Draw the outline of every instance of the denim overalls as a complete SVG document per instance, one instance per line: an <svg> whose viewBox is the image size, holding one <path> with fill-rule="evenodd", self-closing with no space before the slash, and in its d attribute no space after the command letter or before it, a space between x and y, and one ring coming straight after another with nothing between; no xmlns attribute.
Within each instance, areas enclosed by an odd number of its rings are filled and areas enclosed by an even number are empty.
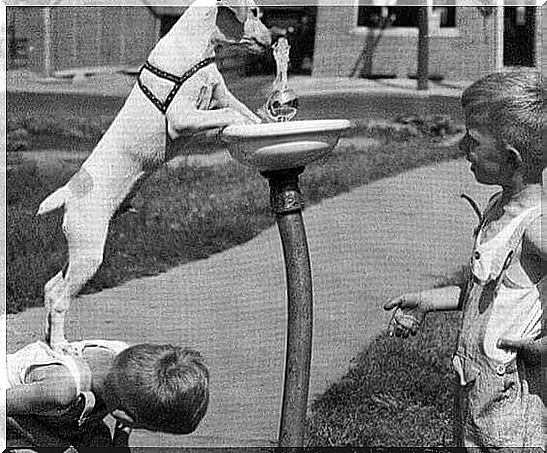
<svg viewBox="0 0 547 453"><path fill-rule="evenodd" d="M524 275L518 259L525 228L541 215L541 204L523 211L497 234L486 242L481 243L481 233L484 227L483 221L477 230L473 251L469 264L469 279L462 293L463 315L456 353L453 358L453 363L458 379L456 406L458 421L456 425L459 446L472 447L543 447L542 421L544 407L541 397L541 367L525 366L515 353L497 348L496 343L499 338L521 339L541 337L542 309L538 288L541 283L523 286L511 280L508 270ZM495 195L487 208L484 219L498 199Z"/></svg>

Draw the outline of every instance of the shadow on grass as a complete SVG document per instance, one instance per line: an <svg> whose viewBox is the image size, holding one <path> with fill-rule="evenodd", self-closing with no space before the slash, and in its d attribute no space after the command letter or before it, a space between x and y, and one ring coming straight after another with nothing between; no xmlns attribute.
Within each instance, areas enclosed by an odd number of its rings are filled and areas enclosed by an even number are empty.
<svg viewBox="0 0 547 453"><path fill-rule="evenodd" d="M391 338L386 334L382 335L355 359L347 375L314 400L308 426L308 442L309 446L424 447L448 447L453 445L452 421L453 417L453 377L450 361L455 345L458 322L458 314L435 314L429 316L421 333L410 339Z"/></svg>
<svg viewBox="0 0 547 453"><path fill-rule="evenodd" d="M436 452L448 452L454 449L453 421L454 377L451 360L456 344L461 313L457 312L428 314L420 332L416 336L405 339L389 336L386 332L377 338L352 361L349 372L340 380L314 399L308 423L308 446L313 447L331 446L372 447L434 447ZM452 285L459 286L465 281L466 271L464 265L434 286L440 287Z"/></svg>

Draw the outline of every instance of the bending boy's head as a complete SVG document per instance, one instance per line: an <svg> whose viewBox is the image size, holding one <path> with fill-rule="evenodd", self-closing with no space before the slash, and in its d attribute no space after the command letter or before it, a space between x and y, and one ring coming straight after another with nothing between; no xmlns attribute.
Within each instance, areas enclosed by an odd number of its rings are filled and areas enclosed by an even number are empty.
<svg viewBox="0 0 547 453"><path fill-rule="evenodd" d="M122 410L135 422L135 426L150 430L178 434L188 434L195 430L206 412L209 399L209 374L200 354L194 350L168 345L139 344L128 348L117 355L105 381L105 399L110 410L117 409Z"/></svg>
<svg viewBox="0 0 547 453"><path fill-rule="evenodd" d="M462 104L467 120L471 117L479 118L482 123L503 147L510 146L520 153L525 174L528 178L539 179L545 164L542 147L543 103L544 90L542 76L537 70L524 70L491 74L480 79L465 90L462 95Z"/></svg>

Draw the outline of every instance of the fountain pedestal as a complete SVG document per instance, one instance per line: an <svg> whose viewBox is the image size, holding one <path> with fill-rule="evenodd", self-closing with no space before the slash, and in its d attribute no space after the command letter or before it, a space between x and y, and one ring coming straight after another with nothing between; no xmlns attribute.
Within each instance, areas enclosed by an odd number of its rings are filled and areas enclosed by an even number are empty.
<svg viewBox="0 0 547 453"><path fill-rule="evenodd" d="M299 176L305 167L291 169L260 172L270 183L270 202L272 210L275 214L283 249L286 271L288 311L286 357L284 385L279 433L279 447L303 446L309 384L309 376L311 361L313 322L313 297L311 271L307 240L302 215L304 204L299 185Z"/></svg>
<svg viewBox="0 0 547 453"><path fill-rule="evenodd" d="M285 261L288 309L286 355L285 372L278 443L279 447L303 447L306 423L312 346L313 320L313 297L310 261L307 240L302 215L304 200L299 187L299 177L307 164L329 154L336 145L341 133L351 127L348 120L312 120L236 126L228 126L222 132L221 137L233 157L243 164L257 168L270 184L270 204L276 219L281 239Z"/></svg>

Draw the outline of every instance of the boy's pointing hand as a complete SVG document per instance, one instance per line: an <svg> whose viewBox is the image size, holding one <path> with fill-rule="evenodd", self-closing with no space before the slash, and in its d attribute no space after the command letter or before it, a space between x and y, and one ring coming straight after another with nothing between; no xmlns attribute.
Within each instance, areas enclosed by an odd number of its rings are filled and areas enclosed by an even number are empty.
<svg viewBox="0 0 547 453"><path fill-rule="evenodd" d="M385 311L395 309L389 324L389 332L390 336L396 335L406 338L411 334L415 335L423 321L428 310L424 305L422 300L419 294L405 294L387 302L384 306Z"/></svg>

